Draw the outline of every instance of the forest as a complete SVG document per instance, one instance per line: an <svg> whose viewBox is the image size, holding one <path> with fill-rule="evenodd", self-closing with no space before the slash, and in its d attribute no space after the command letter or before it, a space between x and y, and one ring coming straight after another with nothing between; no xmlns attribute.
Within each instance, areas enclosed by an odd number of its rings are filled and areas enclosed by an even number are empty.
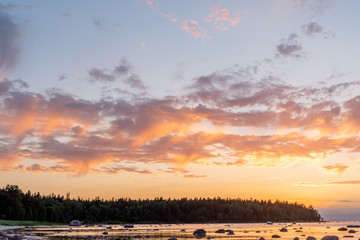
<svg viewBox="0 0 360 240"><path fill-rule="evenodd" d="M197 198L165 199L161 197L153 199L136 199L124 198L105 200L98 197L94 199L71 199L69 194L63 196L52 194L44 196L39 193L23 192L17 185L8 185L0 189L0 219L13 220L21 220L42 221L63 223L67 223L74 219L80 220L85 223L217 223L221 222L225 223L262 222L271 221L275 222L294 221L320 221L321 217L317 210L310 206L308 207L303 204L293 203L289 203L285 201L257 200L232 199L228 198Z"/></svg>

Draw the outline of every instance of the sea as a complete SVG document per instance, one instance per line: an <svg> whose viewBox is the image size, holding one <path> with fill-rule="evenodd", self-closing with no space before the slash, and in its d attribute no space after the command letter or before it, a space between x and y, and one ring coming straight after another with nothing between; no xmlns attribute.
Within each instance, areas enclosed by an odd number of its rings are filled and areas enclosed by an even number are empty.
<svg viewBox="0 0 360 240"><path fill-rule="evenodd" d="M112 225L114 224L71 226L46 226L28 227L20 230L22 235L40 236L46 239L107 239L111 240L115 239L148 240L166 240L170 239L174 240L197 239L193 232L198 229L202 229L206 232L202 239L251 240L256 240L263 238L266 240L279 238L281 240L292 240L296 238L300 240L308 240L312 237L319 240L328 235L337 236L341 239L352 240L360 240L360 221L334 221L330 222L302 222L280 223L233 223L201 224L134 224L132 228L124 228L124 225Z"/></svg>

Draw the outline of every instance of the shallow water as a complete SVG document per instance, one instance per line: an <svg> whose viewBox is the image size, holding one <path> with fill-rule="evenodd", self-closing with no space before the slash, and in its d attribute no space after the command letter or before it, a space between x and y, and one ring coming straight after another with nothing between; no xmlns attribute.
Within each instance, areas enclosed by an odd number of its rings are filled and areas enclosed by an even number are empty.
<svg viewBox="0 0 360 240"><path fill-rule="evenodd" d="M266 240L273 239L272 235L276 234L281 236L280 240L291 240L298 236L300 240L306 240L306 237L313 236L318 240L327 235L336 235L342 240L360 240L360 228L350 228L358 232L352 233L338 231L338 228L350 225L360 225L360 221L355 222L333 222L311 223L274 223L272 226L265 223L241 224L159 224L137 224L131 229L126 229L121 225L102 225L74 227L66 226L37 227L24 229L23 231L27 232L31 231L34 236L44 236L50 239L88 239L92 238L97 239L137 239L142 240L149 239L166 240L175 237L179 240L183 240L191 238L195 239L193 235L194 230L201 228L206 231L206 238L233 240L239 239L244 240L256 240L263 236ZM219 229L229 229L233 230L235 235L227 235L227 233L214 233ZM279 232L282 227L287 228L288 232ZM108 235L102 233L106 231ZM345 236L353 236L351 237L343 237Z"/></svg>

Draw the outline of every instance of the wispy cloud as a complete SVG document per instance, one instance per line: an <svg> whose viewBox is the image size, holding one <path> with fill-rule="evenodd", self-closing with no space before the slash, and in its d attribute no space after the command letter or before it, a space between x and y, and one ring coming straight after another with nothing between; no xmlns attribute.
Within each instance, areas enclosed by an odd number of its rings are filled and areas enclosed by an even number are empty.
<svg viewBox="0 0 360 240"><path fill-rule="evenodd" d="M170 20L171 22L176 23L177 21L177 19L172 16L173 15L161 13L161 17L162 16Z"/></svg>
<svg viewBox="0 0 360 240"><path fill-rule="evenodd" d="M209 36L208 37L207 33L204 28L199 25L198 21L194 20L184 20L182 24L182 28L184 31L192 34L194 38L199 38L205 41L213 38Z"/></svg>
<svg viewBox="0 0 360 240"><path fill-rule="evenodd" d="M334 165L327 165L322 167L322 169L326 171L326 172L333 173L341 174L345 172L349 167L349 166L344 165L340 164L336 164Z"/></svg>
<svg viewBox="0 0 360 240"><path fill-rule="evenodd" d="M321 35L325 37L326 38L335 37L335 34L330 32L331 31L325 31L324 28L317 23L315 22L309 22L309 23L302 26L302 31L303 29L304 34L310 37L316 36L317 35Z"/></svg>
<svg viewBox="0 0 360 240"><path fill-rule="evenodd" d="M146 88L141 78L134 72L134 68L133 67L125 58L121 59L118 65L113 67L112 69L108 69L104 68L105 69L91 68L88 72L89 78L87 79L91 82L110 83L114 82L118 80L124 83L130 87L134 89L143 90L143 92Z"/></svg>
<svg viewBox="0 0 360 240"><path fill-rule="evenodd" d="M184 174L184 178L205 178L209 176L205 175L200 175L186 174L185 176Z"/></svg>
<svg viewBox="0 0 360 240"><path fill-rule="evenodd" d="M218 30L222 31L226 31L233 27L235 27L240 22L241 18L240 14L239 12L235 12L229 9L225 8L223 8L219 5L212 7L212 10L208 17L204 19L206 22L213 23Z"/></svg>
<svg viewBox="0 0 360 240"><path fill-rule="evenodd" d="M145 4L151 8L154 8L158 6L158 3L154 0L141 0L141 3Z"/></svg>
<svg viewBox="0 0 360 240"><path fill-rule="evenodd" d="M20 29L19 25L14 22L12 18L8 15L6 11L11 9L16 6L12 4L6 4L8 5L1 4L0 7L0 80L5 77L8 71L13 68L20 50L18 41L20 36Z"/></svg>
<svg viewBox="0 0 360 240"><path fill-rule="evenodd" d="M97 30L105 32L112 32L116 30L121 27L119 24L110 24L106 23L103 19L95 18L93 18L92 21L93 25L95 26Z"/></svg>
<svg viewBox="0 0 360 240"><path fill-rule="evenodd" d="M347 181L337 181L321 183L304 182L293 184L293 186L306 187L323 187L335 185L358 185L360 184L360 180L351 180Z"/></svg>

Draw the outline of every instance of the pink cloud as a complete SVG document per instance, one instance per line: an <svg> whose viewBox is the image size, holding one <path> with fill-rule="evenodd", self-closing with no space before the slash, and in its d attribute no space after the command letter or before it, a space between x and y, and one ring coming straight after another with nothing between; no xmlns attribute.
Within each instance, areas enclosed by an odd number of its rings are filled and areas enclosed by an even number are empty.
<svg viewBox="0 0 360 240"><path fill-rule="evenodd" d="M200 38L204 40L204 41L208 39L213 39L209 36L208 36L204 28L200 26L199 25L198 21L194 20L184 20L182 24L182 29L186 32L188 32L192 34L194 38Z"/></svg>
<svg viewBox="0 0 360 240"><path fill-rule="evenodd" d="M217 6L212 8L212 11L205 20L206 21L215 25L218 30L222 31L226 31L233 27L237 26L241 19L240 13L239 12L235 12L225 8L221 8L220 4Z"/></svg>
<svg viewBox="0 0 360 240"><path fill-rule="evenodd" d="M169 14L161 14L162 16L170 20L171 22L176 23L177 21L177 19L173 17Z"/></svg>

